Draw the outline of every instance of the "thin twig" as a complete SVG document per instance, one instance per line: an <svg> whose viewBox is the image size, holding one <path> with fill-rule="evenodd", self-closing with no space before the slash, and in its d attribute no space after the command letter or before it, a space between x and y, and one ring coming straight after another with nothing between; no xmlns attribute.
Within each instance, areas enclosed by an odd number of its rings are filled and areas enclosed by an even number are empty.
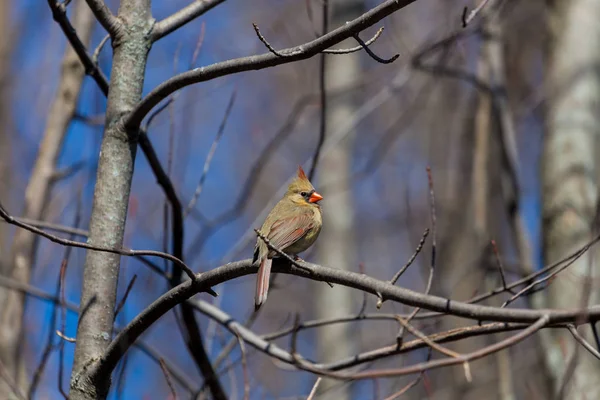
<svg viewBox="0 0 600 400"><path fill-rule="evenodd" d="M85 73L93 78L102 92L107 96L108 90L108 81L96 63L93 62L91 57L88 54L85 46L81 41L72 25L70 23L67 17L65 5L59 1L53 0L48 0L48 3L53 15L54 19L59 25L83 64L85 69ZM87 3L96 2L101 0L91 0Z"/></svg>
<svg viewBox="0 0 600 400"><path fill-rule="evenodd" d="M548 282L548 286L558 274L567 268L575 262L579 258L573 258L572 260L566 263L560 267L556 269L549 274L541 278L535 280L512 296L512 297L505 301L501 306L503 308L507 306L516 300L520 297L526 294L532 293L535 287L545 282Z"/></svg>
<svg viewBox="0 0 600 400"><path fill-rule="evenodd" d="M507 348L513 346L532 335L542 328L547 325L550 319L548 315L545 315L527 328L511 337L494 344L468 354L464 354L457 358L446 358L395 369L388 369L374 370L356 373L348 373L334 372L315 367L310 363L300 358L294 353L296 364L298 368L323 376L345 380L357 380L387 377L394 377L413 374L437 368L460 364L477 360Z"/></svg>
<svg viewBox="0 0 600 400"><path fill-rule="evenodd" d="M118 315L124 306L130 292L137 278L137 277L136 273L134 275L130 281L123 296L121 300L118 304L115 310L115 317L114 315L115 320Z"/></svg>
<svg viewBox="0 0 600 400"><path fill-rule="evenodd" d="M425 294L429 294L432 286L434 272L436 265L436 239L437 235L436 220L436 216L435 195L431 170L429 166L426 169L427 173L430 198L430 215L432 236L431 253L431 260L428 279L425 290ZM420 312L421 308L417 306L405 321L409 322ZM398 343L402 343L404 332L404 327L401 327L396 338Z"/></svg>
<svg viewBox="0 0 600 400"><path fill-rule="evenodd" d="M457 358L461 356L460 354L444 347L427 338L427 336L415 328L411 325L404 319L400 317L397 317L396 320L412 334L420 339L433 349L441 353L450 357Z"/></svg>
<svg viewBox="0 0 600 400"><path fill-rule="evenodd" d="M499 272L501 279L503 289L508 292L512 294L514 294L514 290L513 292L512 289L507 288L507 287L504 270L503 266L495 240L491 240L490 242L495 256L496 262Z"/></svg>
<svg viewBox="0 0 600 400"><path fill-rule="evenodd" d="M395 60L399 58L400 54L396 54L390 58L388 59L384 59L376 55L368 46L359 36L360 35L356 34L353 37L367 53L368 55L376 61L383 64L389 64L394 62Z"/></svg>
<svg viewBox="0 0 600 400"><path fill-rule="evenodd" d="M46 344L38 366L33 375L32 382L29 388L28 394L28 398L34 398L35 392L44 372L47 363L52 353L57 346L60 354L64 349L64 343L60 340L58 345L54 346L54 336L57 331L56 327L58 311L60 310L61 324L61 329L64 333L65 327L65 321L64 316L66 311L63 307L54 302L50 319L50 324ZM55 291L55 296L60 296L64 304L64 298L66 273L70 257L72 253L72 247L67 246L64 249L63 257L61 263ZM81 220L82 207L81 194L81 190L78 190L77 204L74 221L74 226L79 227ZM62 379L59 374L59 390L66 400L67 396L62 386ZM62 356L59 354L59 361L63 361ZM73 239L75 235L71 234L69 239Z"/></svg>
<svg viewBox="0 0 600 400"><path fill-rule="evenodd" d="M405 394L406 392L415 386L423 379L425 372L426 371L422 371L417 377L402 388L398 391L385 398L384 400L394 400ZM430 361L432 354L431 348L430 348L427 356L426 361Z"/></svg>
<svg viewBox="0 0 600 400"><path fill-rule="evenodd" d="M312 400L316 394L316 392L320 383L321 383L322 379L321 377L318 377L313 386L306 400Z"/></svg>
<svg viewBox="0 0 600 400"><path fill-rule="evenodd" d="M63 340L68 342L71 343L76 343L76 338L66 336L62 331L56 330L55 332L57 336Z"/></svg>
<svg viewBox="0 0 600 400"><path fill-rule="evenodd" d="M196 46L191 59L189 67L190 69L194 68L201 49L204 42L205 32L206 23L203 21L201 25L200 34L197 41Z"/></svg>
<svg viewBox="0 0 600 400"><path fill-rule="evenodd" d="M0 276L0 286L23 293L34 298L54 304L59 305L63 314L61 318L61 327L62 331L57 331L56 334L62 339L67 342L75 342L75 339L64 335L65 330L66 310L78 315L79 309L77 305L66 301L64 293L64 275L62 278L60 297L48 293L28 284L24 284L10 278ZM181 386L185 387L188 392L192 393L193 389L194 383L185 376L186 375L172 365L167 365L172 375ZM158 364L161 356L158 352L142 340L134 343L134 346L153 361ZM59 359L59 377L63 376L61 370L64 363ZM58 387L62 389L62 378ZM63 353L59 351L59 355L61 358ZM116 332L121 331L117 327Z"/></svg>
<svg viewBox="0 0 600 400"><path fill-rule="evenodd" d="M248 400L250 393L250 381L246 357L246 351L245 347L244 340L240 334L237 329L233 329L237 338L240 348L241 355L242 359L242 365L244 384L244 395L243 399Z"/></svg>
<svg viewBox="0 0 600 400"><path fill-rule="evenodd" d="M308 175L309 180L313 180L320 160L320 156L327 132L327 97L326 74L326 62L327 58L325 53L321 53L319 57L319 98L320 102L319 125L319 138L314 152L312 165ZM328 0L322 0L322 31L321 35L326 35L329 29L329 5Z"/></svg>
<svg viewBox="0 0 600 400"><path fill-rule="evenodd" d="M0 217L10 224L29 231L45 238L53 242L64 246L68 246L103 252L125 256L150 256L162 258L172 262L185 272L191 279L195 279L194 272L182 261L176 257L167 253L149 250L135 250L122 248L118 249L91 245L87 243L64 239L46 232L33 226L18 220L11 216L0 202Z"/></svg>
<svg viewBox="0 0 600 400"><path fill-rule="evenodd" d="M600 352L593 347L587 340L580 335L575 326L575 325L571 324L567 324L567 328L577 342L578 342L591 354L599 360L600 360Z"/></svg>
<svg viewBox="0 0 600 400"><path fill-rule="evenodd" d="M258 26L256 23L252 23L253 29L254 27L255 32L259 39L265 46L270 52L279 57L283 57L290 56L293 54L285 54L287 55L282 54L275 50L272 46L263 35L262 35Z"/></svg>
<svg viewBox="0 0 600 400"><path fill-rule="evenodd" d="M322 53L331 54L338 54L336 55L344 54L348 54L359 51L363 48L362 44L358 46L346 49L327 49L322 51ZM373 43L380 37L384 30L384 27L380 27L377 31L374 36L364 43L365 46L369 46Z"/></svg>
<svg viewBox="0 0 600 400"><path fill-rule="evenodd" d="M271 52L260 55L256 55L220 62L204 67L181 73L163 82L140 101L134 110L124 117L123 124L127 129L137 129L145 116L159 103L175 91L185 86L244 71L257 70L296 61L307 59L369 27L376 24L387 16L415 2L417 0L386 0L363 14L321 37L301 45L276 52L279 56Z"/></svg>
<svg viewBox="0 0 600 400"><path fill-rule="evenodd" d="M151 41L154 42L201 16L213 8L225 1L226 0L204 0L200 1L194 1L187 5L168 17L155 23L151 33Z"/></svg>
<svg viewBox="0 0 600 400"><path fill-rule="evenodd" d="M202 192L205 180L208 174L210 167L213 158L219 143L222 137L236 98L236 92L235 89L232 93L222 120L217 133L205 161L200 179L195 191L191 199L183 213L183 217L186 217L194 207Z"/></svg>
<svg viewBox="0 0 600 400"><path fill-rule="evenodd" d="M166 366L164 361L161 357L159 360L159 364L163 372L173 400L177 400L177 395L167 367Z"/></svg>
<svg viewBox="0 0 600 400"><path fill-rule="evenodd" d="M425 230L419 243L417 247L411 257L408 261L398 273L394 275L394 277L390 280L390 284L394 285L400 277L411 264L413 263L417 256L422 250L424 246L427 237L429 233L429 229L425 229Z"/></svg>
<svg viewBox="0 0 600 400"><path fill-rule="evenodd" d="M390 279L389 283L394 286L397 281L410 266L414 261L423 248L427 237L429 233L429 228L425 229L425 230L419 243L415 250L409 259L401 269ZM379 310L384 302L384 300L380 294L378 294L378 298L376 306Z"/></svg>
<svg viewBox="0 0 600 400"><path fill-rule="evenodd" d="M427 338L428 337L415 328L402 318L398 316L397 320L401 325L411 333L417 337L425 342L430 348L435 350L443 354L453 358L459 358L462 356L460 354L435 343ZM469 363L466 360L463 364L464 371L466 380L471 383L472 380L472 376Z"/></svg>
<svg viewBox="0 0 600 400"><path fill-rule="evenodd" d="M465 5L462 15L462 22L463 28L466 28L471 21L477 16L489 1L490 0L482 0L480 4L467 15L468 9Z"/></svg>
<svg viewBox="0 0 600 400"><path fill-rule="evenodd" d="M107 34L101 41L98 45L93 53L91 58L94 63L98 65L98 61L99 55L102 50L107 42L110 38L110 34Z"/></svg>
<svg viewBox="0 0 600 400"><path fill-rule="evenodd" d="M174 97L172 96L171 96L159 107L151 113L147 119L143 130L148 133L151 124L156 117L161 113L174 101Z"/></svg>

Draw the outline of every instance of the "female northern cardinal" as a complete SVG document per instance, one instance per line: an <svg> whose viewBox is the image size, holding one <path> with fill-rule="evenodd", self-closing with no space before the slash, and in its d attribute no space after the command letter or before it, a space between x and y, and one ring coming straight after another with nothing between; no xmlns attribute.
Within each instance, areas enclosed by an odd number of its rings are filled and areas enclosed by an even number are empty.
<svg viewBox="0 0 600 400"><path fill-rule="evenodd" d="M269 240L271 245L290 255L295 256L309 248L316 240L321 230L322 224L322 213L321 208L317 203L324 198L317 193L299 165L297 177L289 186L283 198L276 204L267 217L260 230L261 234ZM266 301L267 297L272 259L279 256L275 251L270 250L263 240L259 237L255 247L253 263L260 259L260 265L258 271L255 298L255 309L257 309Z"/></svg>

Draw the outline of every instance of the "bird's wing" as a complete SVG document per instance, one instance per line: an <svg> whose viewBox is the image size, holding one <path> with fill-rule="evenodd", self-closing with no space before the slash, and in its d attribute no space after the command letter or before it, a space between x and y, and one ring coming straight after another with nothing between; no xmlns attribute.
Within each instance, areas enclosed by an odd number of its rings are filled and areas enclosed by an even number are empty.
<svg viewBox="0 0 600 400"><path fill-rule="evenodd" d="M267 237L273 246L279 249L284 250L291 245L300 239L309 231L314 227L314 220L311 213L303 213L287 218L278 220L274 222Z"/></svg>

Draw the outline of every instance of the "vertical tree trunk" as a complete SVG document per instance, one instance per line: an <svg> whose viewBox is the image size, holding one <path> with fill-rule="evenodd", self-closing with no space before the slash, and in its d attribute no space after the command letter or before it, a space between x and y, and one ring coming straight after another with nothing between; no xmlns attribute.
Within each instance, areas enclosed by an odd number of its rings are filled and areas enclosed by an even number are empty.
<svg viewBox="0 0 600 400"><path fill-rule="evenodd" d="M600 103L600 48L598 44L600 40L600 3L593 0L557 0L552 15L553 41L550 50L551 68L547 77L551 95L548 104L541 176L543 187L543 251L545 263L552 263L564 257L590 240L594 233L593 227L598 201L597 149L600 132L600 115L597 108ZM600 273L592 252L588 252L554 280L547 290L547 306L560 309L577 308L589 304L597 304L600 300L600 293L596 286ZM576 360L577 366L563 393L565 399L600 398L600 387L597 380L600 375L600 363L585 351L580 351ZM548 335L546 354L555 381L554 390L559 392L564 383L568 366L577 345L568 332L554 331Z"/></svg>
<svg viewBox="0 0 600 400"><path fill-rule="evenodd" d="M0 1L0 128L0 197L5 204L10 204L11 158L11 134L12 126L11 122L10 97L11 88L10 81L11 26L10 20L11 2L7 1ZM8 225L0 223L0 274L6 274L11 266L10 260L6 253ZM11 380L16 378L15 368L12 364L13 358L2 349L1 337L5 328L6 324L1 324L0 329L0 361L7 366L7 371L11 376ZM0 393L10 395L12 391L4 379L0 379ZM0 310L5 306L5 297L0 288Z"/></svg>
<svg viewBox="0 0 600 400"><path fill-rule="evenodd" d="M137 144L137 132L126 132L120 120L141 98L148 53L151 46L149 33L153 25L149 0L122 0L119 9L119 19L122 23L118 37L113 39L114 52L106 115L106 122L100 155L91 217L89 242L93 245L115 248L122 247ZM106 398L110 385L103 382L90 382L85 379L85 368L100 356L110 342L113 324L116 294L121 256L111 254L89 251L86 255L81 303L81 313L77 331L77 340L71 380L71 400Z"/></svg>
<svg viewBox="0 0 600 400"><path fill-rule="evenodd" d="M61 74L56 96L51 106L43 138L25 195L24 217L35 220L43 220L49 197L56 165L68 127L74 115L85 71L74 50L68 43L63 59ZM0 358L17 383L24 381L22 350L24 335L22 330L25 296L17 291L0 289L0 296L2 307L0 311ZM9 265L6 271L15 281L25 284L29 283L32 269L35 262L35 252L37 236L25 230L20 229L15 232ZM83 0L77 0L72 23L83 43L88 44L90 40L93 26L95 21L89 8ZM3 389L0 381L0 393L7 393Z"/></svg>
<svg viewBox="0 0 600 400"><path fill-rule="evenodd" d="M10 87L9 83L10 65L9 55L10 53L10 8L11 2L7 1L0 1L0 125L3 127L0 130L0 196L4 202L8 202L9 196L10 165L11 161L10 150L10 126L9 93ZM4 223L0 227L0 273L4 273L8 265L4 252L5 248L8 228Z"/></svg>
<svg viewBox="0 0 600 400"><path fill-rule="evenodd" d="M353 135L349 135L349 139L343 141L321 160L318 172L320 182L336 182L336 193L328 198L328 204L336 206L324 208L323 217L324 228L320 236L318 257L321 264L340 269L351 269L359 267L355 255L354 211L351 176ZM353 354L354 345L349 324L333 324L319 330L318 347L319 360L332 361ZM333 289L326 285L318 285L316 308L317 318L330 318L336 315L347 315L356 310L351 290L337 286ZM361 71L360 52L340 57L328 57L326 66L325 77L328 91L344 87L349 87L359 78ZM332 27L338 27L362 14L364 5L362 0L330 0ZM352 117L358 103L348 95L329 104L326 116L326 127L335 127ZM338 381L325 379L320 385L321 399L337 399L342 400L351 398L348 385L340 385ZM341 44L350 47L357 45L351 39ZM337 385L338 389L328 390Z"/></svg>

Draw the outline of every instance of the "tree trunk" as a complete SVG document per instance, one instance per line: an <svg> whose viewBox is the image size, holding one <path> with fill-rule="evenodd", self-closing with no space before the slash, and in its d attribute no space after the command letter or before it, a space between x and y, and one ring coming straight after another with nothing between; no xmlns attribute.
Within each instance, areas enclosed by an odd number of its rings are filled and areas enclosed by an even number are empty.
<svg viewBox="0 0 600 400"><path fill-rule="evenodd" d="M560 260L590 240L595 233L594 222L598 200L597 146L600 133L600 115L597 108L600 103L600 48L598 44L600 40L600 3L593 0L562 0L556 2L552 15L553 40L550 49L551 66L548 76L549 98L546 119L546 131L541 172L543 204L543 253L546 264ZM573 359L577 344L568 332L553 330L547 335L546 352L554 380L554 389L557 394L562 390L563 398L567 399L600 398L600 389L598 382L600 367L599 362L585 351L579 351L577 358ZM600 293L595 285L600 275L600 271L595 261L593 252L588 252L554 280L547 290L547 306L560 309L577 308L600 302ZM570 380L568 371L571 360L578 364ZM585 334L590 339L590 331Z"/></svg>
<svg viewBox="0 0 600 400"><path fill-rule="evenodd" d="M9 95L10 87L9 83L10 67L10 61L9 57L10 51L10 9L11 2L7 1L0 1L0 123L2 127L0 130L0 197L4 203L8 203L9 198L11 153L10 138L10 128ZM8 226L5 224L0 224L0 273L4 273L8 267L8 264L4 252L7 238Z"/></svg>
<svg viewBox="0 0 600 400"><path fill-rule="evenodd" d="M74 115L85 72L83 66L74 50L68 43L63 59L61 74L56 96L51 106L44 135L25 195L24 217L35 220L42 220L47 206L57 162L68 127ZM0 311L0 358L16 382L25 382L22 353L24 335L22 331L25 301L25 295L17 291L0 289L0 295L2 307ZM20 283L28 284L35 261L36 235L20 228L15 233L9 265L7 271L11 278ZM90 41L94 20L92 13L83 0L76 1L73 17L74 27L83 43L87 45ZM0 382L0 393L7 393L3 389Z"/></svg>
<svg viewBox="0 0 600 400"><path fill-rule="evenodd" d="M354 228L354 208L352 196L353 192L351 178L353 134L344 140L327 154L320 162L318 173L320 183L335 183L337 192L327 199L328 203L336 206L324 208L323 217L324 228L319 238L318 257L320 263L327 266L342 269L357 268ZM351 324L333 324L320 329L318 335L318 359L328 362L352 355L355 347L350 330ZM337 315L349 315L356 310L352 290L338 286L333 289L326 285L317 285L316 318L331 318ZM339 57L327 57L325 80L328 91L350 86L359 79L361 72L361 52ZM331 26L336 28L364 13L364 5L362 0L331 0ZM326 116L326 127L336 127L352 117L357 106L356 100L347 95L328 105ZM340 385L339 381L324 379L320 386L320 399L352 399L349 385ZM341 43L341 47L352 47L357 44L351 40Z"/></svg>
<svg viewBox="0 0 600 400"><path fill-rule="evenodd" d="M120 121L141 99L147 58L151 45L149 34L153 24L150 8L150 0L122 0L119 9L119 20L123 24L118 31L119 37L113 39L114 51L106 115L106 122L101 149L91 217L89 243L93 245L114 248L122 247L137 144L137 132L126 132ZM78 324L74 363L71 378L71 400L106 398L111 382L92 382L86 379L86 368L99 358L110 342L113 329L114 312L121 256L93 251L88 251L86 255L81 302L82 313Z"/></svg>

